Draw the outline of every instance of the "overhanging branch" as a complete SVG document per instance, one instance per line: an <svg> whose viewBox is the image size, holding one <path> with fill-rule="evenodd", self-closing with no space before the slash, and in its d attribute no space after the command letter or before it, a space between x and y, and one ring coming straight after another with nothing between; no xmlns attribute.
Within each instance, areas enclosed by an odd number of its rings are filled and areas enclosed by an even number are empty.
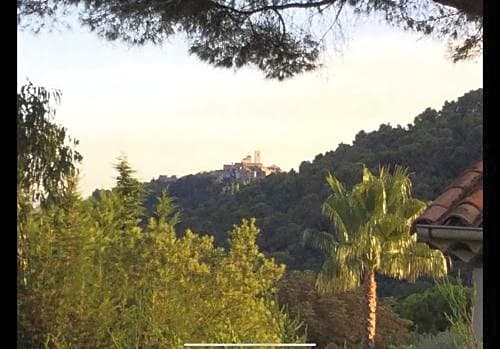
<svg viewBox="0 0 500 349"><path fill-rule="evenodd" d="M483 0L432 0L441 5L447 6L455 8L464 13L471 16L483 17Z"/></svg>

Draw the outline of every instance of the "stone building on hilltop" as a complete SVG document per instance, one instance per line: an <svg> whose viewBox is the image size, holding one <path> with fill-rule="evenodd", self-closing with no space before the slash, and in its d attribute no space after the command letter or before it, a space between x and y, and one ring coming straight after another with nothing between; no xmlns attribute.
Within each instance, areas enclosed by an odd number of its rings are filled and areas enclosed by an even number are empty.
<svg viewBox="0 0 500 349"><path fill-rule="evenodd" d="M264 166L261 161L261 153L257 149L254 153L254 158L250 155L248 155L239 162L238 163L226 164L223 167L222 176L225 181L231 182L242 181L246 181L253 180L259 178L263 178L269 175L274 173L278 173L282 172L278 166L274 165L268 166Z"/></svg>

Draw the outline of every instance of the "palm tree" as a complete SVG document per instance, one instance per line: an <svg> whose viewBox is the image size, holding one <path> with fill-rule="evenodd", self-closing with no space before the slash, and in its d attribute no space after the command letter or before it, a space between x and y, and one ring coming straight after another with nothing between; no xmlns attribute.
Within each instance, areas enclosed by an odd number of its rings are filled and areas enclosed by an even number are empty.
<svg viewBox="0 0 500 349"><path fill-rule="evenodd" d="M406 169L395 167L392 176L387 168L380 168L379 175L375 176L363 166L363 179L348 192L337 178L330 174L327 179L332 192L323 205L322 210L334 223L336 234L332 235L324 232L313 234L305 231L304 240L326 252L327 257L316 280L316 286L320 292L342 292L354 289L363 284L365 295L365 332L362 347L371 349L375 347L377 297L376 292L376 273L399 279L406 279L413 282L419 277L425 275L439 277L447 275L446 260L440 250L432 250L425 244L417 242L416 235L409 232L412 222L425 208L425 203L411 197L411 183Z"/></svg>

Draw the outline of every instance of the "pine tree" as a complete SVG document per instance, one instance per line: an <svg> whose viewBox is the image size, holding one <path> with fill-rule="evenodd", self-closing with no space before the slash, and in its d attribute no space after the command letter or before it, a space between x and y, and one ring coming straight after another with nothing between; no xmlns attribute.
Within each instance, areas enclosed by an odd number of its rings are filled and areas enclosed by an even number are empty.
<svg viewBox="0 0 500 349"><path fill-rule="evenodd" d="M141 222L144 214L144 208L143 204L146 193L144 185L135 178L133 176L135 172L131 167L127 160L126 156L120 156L116 165L115 168L118 172L116 187L114 189L121 203L118 220L122 223L122 229L126 230L130 228L135 227Z"/></svg>

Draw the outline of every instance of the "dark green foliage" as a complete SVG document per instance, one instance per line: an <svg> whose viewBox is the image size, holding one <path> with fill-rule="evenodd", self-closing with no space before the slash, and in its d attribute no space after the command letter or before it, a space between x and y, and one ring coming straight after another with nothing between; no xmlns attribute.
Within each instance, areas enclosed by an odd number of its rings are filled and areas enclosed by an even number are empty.
<svg viewBox="0 0 500 349"><path fill-rule="evenodd" d="M67 210L66 212L72 217L74 213L74 203L78 198L72 194L76 186L77 164L82 160L82 156L73 148L79 143L74 140L72 145L65 128L54 123L53 118L55 111L50 105L52 101L59 102L61 92L48 90L29 83L23 86L17 96L17 258L17 285L19 290L25 286L27 262L26 252L29 245L25 231L30 225L29 217L33 215L35 211L33 204L40 203L42 208L58 203ZM66 227L71 230L71 226Z"/></svg>
<svg viewBox="0 0 500 349"><path fill-rule="evenodd" d="M412 337L412 342L410 346L392 347L389 349L433 349L437 348L442 349L458 349L467 348L465 349L474 348L468 346L464 337L454 329L451 328L445 331L434 334L422 334L414 333Z"/></svg>
<svg viewBox="0 0 500 349"><path fill-rule="evenodd" d="M461 172L482 156L482 89L466 93L455 102L446 102L440 112L428 109L415 118L415 122L406 128L381 125L379 130L367 133L360 130L352 145L341 144L333 151L318 155L313 162L302 162L299 172L275 174L240 187L239 191L232 193L223 192L223 184L215 177L208 174L189 175L169 184L168 191L183 210L184 221L178 226L183 229L188 226L203 233L214 235L218 244L224 244L231 226L245 217L255 217L262 231L257 241L263 250L274 255L292 269L316 269L321 265L322 257L320 253L301 244L302 233L306 229L325 231L332 229L327 218L322 216L320 206L329 193L325 178L328 172L332 172L349 187L360 180L361 163L365 163L373 171L380 165L393 165L398 164L409 167L414 188L413 193L416 198L427 200L435 199ZM147 207L152 211L155 196L167 186L158 181L153 181L147 185L151 192L147 199ZM397 297L399 291L381 285L380 291Z"/></svg>
<svg viewBox="0 0 500 349"><path fill-rule="evenodd" d="M457 60L466 58L482 50L482 25L483 15L482 2L477 0L457 1L439 0L429 1L409 0L401 2L389 0L319 0L315 1L285 0L272 1L264 0L238 0L127 1L117 0L100 1L88 0L17 0L18 21L37 31L50 20L56 20L62 12L74 9L78 12L81 24L108 40L118 40L137 45L149 43L162 44L171 36L183 32L189 44L189 52L217 67L238 68L250 64L259 68L269 78L283 79L319 66L320 47L326 47L325 37L328 32L342 31L339 15L344 12L353 17L361 14L366 16L374 12L380 13L388 23L405 29L453 40L453 58ZM29 18L41 20L41 23L35 23Z"/></svg>
<svg viewBox="0 0 500 349"><path fill-rule="evenodd" d="M301 164L301 171L314 174L321 172L326 173L325 169L332 171L343 181L351 185L359 181L359 174L354 175L353 168L359 168L358 162L367 164L368 168L375 169L380 164L398 164L409 168L414 174L412 180L414 184L414 195L418 198L426 200L434 200L448 184L482 155L482 88L468 93L461 97L455 102L446 102L440 112L428 109L414 119L414 123L405 128L399 126L381 125L378 131L367 133L362 131L357 134L352 146L346 145L340 145L335 152L328 152L323 156L317 157L312 164L306 163Z"/></svg>
<svg viewBox="0 0 500 349"><path fill-rule="evenodd" d="M377 291L377 295L380 297L391 297L399 301L405 298L411 294L418 293L422 292L428 289L434 285L433 279L429 278L422 278L413 283L393 279L377 273L378 284Z"/></svg>
<svg viewBox="0 0 500 349"><path fill-rule="evenodd" d="M155 214L154 215L159 224L167 224L174 227L181 221L181 214L179 210L177 205L175 204L173 199L167 195L165 191L162 191L161 196L157 198L158 202L156 206Z"/></svg>
<svg viewBox="0 0 500 349"><path fill-rule="evenodd" d="M178 213L171 199L163 195L157 200L155 214L144 228L132 223L137 208L135 204L141 191L126 161L122 159L117 167L119 174L117 186L111 191L101 191L98 201L92 197L83 202L76 193L76 180L71 179L56 205L52 203L37 210L30 210L18 223L18 252L17 336L18 348L181 348L185 342L278 342L282 341L297 342L303 341L300 321L284 312L276 303L275 286L284 271L284 266L276 264L261 253L255 241L259 231L253 220L243 220L242 224L233 228L228 250L214 247L212 237L202 237L188 230L182 238L176 237L173 225L178 222Z"/></svg>
<svg viewBox="0 0 500 349"><path fill-rule="evenodd" d="M146 192L143 184L133 177L134 171L130 166L125 156L118 158L118 163L114 166L118 173L117 182L114 190L122 203L119 208L120 215L119 220L124 224L130 226L136 226L141 220L143 218L144 210L143 204Z"/></svg>
<svg viewBox="0 0 500 349"><path fill-rule="evenodd" d="M56 124L53 119L55 111L51 106L52 101L58 103L61 95L60 91L54 90L47 90L42 87L37 87L30 82L26 85L22 86L20 91L17 95L17 187L18 195L24 196L33 201L46 201L49 197L53 199L66 188L69 179L73 177L77 172L75 165L81 161L82 157L74 148L79 142L68 137L65 128Z"/></svg>
<svg viewBox="0 0 500 349"><path fill-rule="evenodd" d="M457 343L462 339L465 342L463 346L469 348L479 349L483 347L482 343L476 336L473 323L473 316L472 305L474 294L473 288L464 287L460 274L455 280L445 279L436 283L436 286L442 297L446 299L450 307L450 311L446 313L446 317L451 327L459 336Z"/></svg>
<svg viewBox="0 0 500 349"><path fill-rule="evenodd" d="M329 348L345 348L343 344L347 344L349 348L358 348L362 335L363 313L362 305L363 296L359 289L354 291L331 295L325 295L318 292L315 287L315 274L311 272L301 272L295 271L290 273L279 282L279 300L281 304L286 304L291 314L300 316L307 326L307 342L317 343L319 348L325 348L330 344ZM410 321L403 319L393 311L393 301L389 299L382 299L378 305L377 336L377 348L387 348L389 344L403 344L409 341L409 333Z"/></svg>
<svg viewBox="0 0 500 349"><path fill-rule="evenodd" d="M448 301L437 288L436 285L422 292L416 293L410 295L398 303L395 309L401 317L411 320L413 323L413 329L420 333L430 333L435 334L438 332L444 331L451 326L445 314L451 314L452 310ZM466 291L470 298L472 295L472 289L467 287ZM456 292L462 286L456 285L453 286Z"/></svg>

